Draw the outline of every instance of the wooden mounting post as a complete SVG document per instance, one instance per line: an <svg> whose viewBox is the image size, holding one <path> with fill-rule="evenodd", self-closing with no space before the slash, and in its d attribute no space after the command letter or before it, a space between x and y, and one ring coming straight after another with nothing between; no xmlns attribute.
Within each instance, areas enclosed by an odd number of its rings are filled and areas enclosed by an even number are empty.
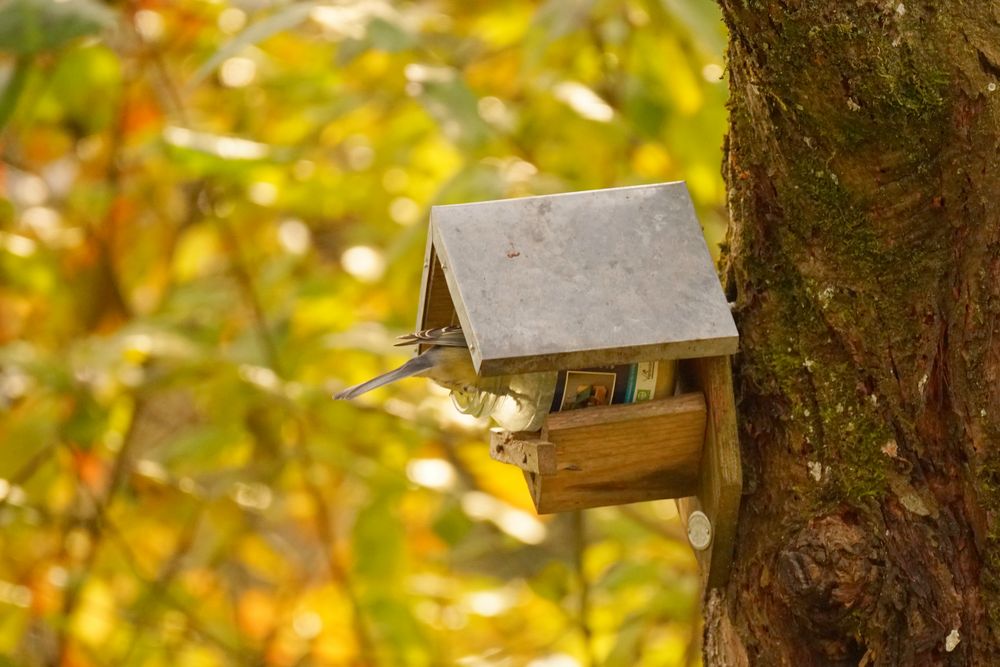
<svg viewBox="0 0 1000 667"><path fill-rule="evenodd" d="M685 390L698 389L705 393L708 409L703 456L696 493L677 501L680 515L686 529L688 517L696 510L704 511L711 523L712 539L707 549L695 551L702 577L703 588L720 587L728 581L732 557L742 491L742 480L740 454L730 361L728 355L686 360L681 363L681 382Z"/></svg>

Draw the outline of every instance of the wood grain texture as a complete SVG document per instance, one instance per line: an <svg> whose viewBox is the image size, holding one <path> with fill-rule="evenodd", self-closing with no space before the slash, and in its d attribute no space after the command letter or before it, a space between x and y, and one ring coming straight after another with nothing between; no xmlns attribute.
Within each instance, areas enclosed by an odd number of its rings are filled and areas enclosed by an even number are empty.
<svg viewBox="0 0 1000 667"><path fill-rule="evenodd" d="M985 667L1000 662L1000 250L1000 3L976 1L861 3L826 0L768 3L722 0L729 36L730 126L723 163L730 217L722 269L742 338L736 385L747 492L743 497L730 583L706 611L706 665L735 665L745 654L750 665L832 665Z"/></svg>
<svg viewBox="0 0 1000 667"><path fill-rule="evenodd" d="M641 420L651 417L688 414L705 408L705 400L700 391L662 399L630 404L571 410L550 414L546 421L547 431L568 431L573 429Z"/></svg>
<svg viewBox="0 0 1000 667"><path fill-rule="evenodd" d="M557 469L556 449L554 444L541 440L538 433L514 433L498 428L492 428L490 436L490 456L495 460L517 466L527 472L531 472L543 475L551 475L556 473Z"/></svg>
<svg viewBox="0 0 1000 667"><path fill-rule="evenodd" d="M422 288L416 330L420 330L455 325L459 323L444 273L433 244L429 239L426 255ZM422 344L419 348L422 353L427 347Z"/></svg>
<svg viewBox="0 0 1000 667"><path fill-rule="evenodd" d="M731 563L742 489L742 477L733 388L729 357L722 356L681 361L682 386L686 389L698 389L704 392L708 408L702 464L696 490L692 496L678 499L679 513L686 526L686 519L695 509L704 512L712 523L712 542L707 550L695 551L704 587L713 588L723 586L728 580Z"/></svg>
<svg viewBox="0 0 1000 667"><path fill-rule="evenodd" d="M551 415L539 438L554 445L558 471L552 476L525 471L525 476L538 512L547 513L690 495L697 490L706 422L705 400L701 393L693 393L634 405L600 407Z"/></svg>

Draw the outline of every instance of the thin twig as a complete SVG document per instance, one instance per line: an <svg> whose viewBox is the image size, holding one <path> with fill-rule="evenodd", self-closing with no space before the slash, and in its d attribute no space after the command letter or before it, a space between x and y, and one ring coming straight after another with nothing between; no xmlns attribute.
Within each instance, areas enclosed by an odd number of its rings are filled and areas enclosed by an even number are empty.
<svg viewBox="0 0 1000 667"><path fill-rule="evenodd" d="M267 366L280 378L285 377L277 344L273 337L268 323L266 314L258 294L237 234L230 223L224 219L219 219L219 225L228 242L231 262L231 269L246 303L250 308L253 320L253 325Z"/></svg>
<svg viewBox="0 0 1000 667"><path fill-rule="evenodd" d="M171 557L166 566L156 578L144 573L135 554L117 526L109 520L105 520L105 532L115 541L134 576L146 583L148 587L156 591L156 599L184 616L189 626L196 634L234 658L245 659L247 655L239 646L235 646L213 633L194 611L175 598L167 589L167 585L179 570L181 561L193 543L193 538L204 509L200 510L185 528L180 540L179 548Z"/></svg>
<svg viewBox="0 0 1000 667"><path fill-rule="evenodd" d="M7 478L10 487L18 486L22 485L30 479L39 470L42 465L50 460L52 454L56 448L57 442L50 442L42 447L17 471L12 475ZM13 494L9 493L0 499L0 512L9 503Z"/></svg>
<svg viewBox="0 0 1000 667"><path fill-rule="evenodd" d="M34 61L35 55L20 55L15 61L13 71L0 97L0 136L18 105Z"/></svg>
<svg viewBox="0 0 1000 667"><path fill-rule="evenodd" d="M687 538L685 533L679 522L675 521L667 522L653 520L647 517L633 507L627 506L619 506L617 509L619 514L627 518L649 531L668 541L687 544Z"/></svg>
<svg viewBox="0 0 1000 667"><path fill-rule="evenodd" d="M374 643L368 631L361 601L354 588L347 570L336 557L334 545L339 541L333 531L333 522L321 489L313 480L310 472L315 466L315 462L305 443L304 424L300 415L294 414L296 429L293 444L296 455L304 469L303 482L306 491L314 506L316 529L321 542L330 579L340 585L352 609L352 627L360 652L358 664L371 664L375 655ZM279 378L285 378L284 370L278 347L271 333L265 311L256 290L237 235L227 221L220 222L229 243L233 272L253 315L253 323L267 363ZM295 406L288 404L293 411Z"/></svg>
<svg viewBox="0 0 1000 667"><path fill-rule="evenodd" d="M375 659L375 646L367 628L360 598L355 590L348 571L337 559L334 547L339 540L332 530L333 522L320 487L311 479L310 470L316 465L305 443L302 431L302 424L296 419L297 433L294 444L297 454L305 468L303 477L306 490L313 504L316 515L316 524L331 579L340 585L352 609L352 627L360 652L359 660L355 664L364 665L372 664Z"/></svg>
<svg viewBox="0 0 1000 667"><path fill-rule="evenodd" d="M577 510L572 513L572 525L574 569L579 591L579 602L577 624L582 636L584 646L585 664L590 667L596 667L597 661L593 647L593 630L589 624L590 612L590 589L584 566L584 557L587 544L586 536L585 516L583 510Z"/></svg>
<svg viewBox="0 0 1000 667"><path fill-rule="evenodd" d="M68 589L62 605L61 615L62 619L71 619L79 603L81 594L89 577L93 575L97 557L106 535L106 519L107 511L127 471L135 432L136 420L134 416L138 413L139 407L138 403L123 439L121 446L115 455L109 480L102 496L94 498L94 507L93 514L87 522L86 527L89 539L87 551L79 568L79 576ZM58 637L58 646L59 664L69 664L70 632L70 623L65 623L59 626ZM86 492L87 487L82 480L78 480L78 489Z"/></svg>
<svg viewBox="0 0 1000 667"><path fill-rule="evenodd" d="M102 326L107 314L116 315L125 320L131 319L132 310L121 284L114 262L114 252L120 214L119 199L123 197L124 172L122 168L126 135L126 121L131 108L130 94L138 78L134 68L128 66L128 52L118 52L118 58L123 64L123 75L120 102L116 111L115 121L109 131L109 147L107 161L104 168L103 184L111 195L111 201L102 219L85 225L86 232L98 253L97 269L99 273L98 289L106 290L106 294L98 293L93 297L97 307L94 319L88 323L93 329Z"/></svg>
<svg viewBox="0 0 1000 667"><path fill-rule="evenodd" d="M690 634L688 644L685 649L684 659L683 663L689 667L696 667L701 664L701 657L702 637L703 627L700 618L696 617L690 621Z"/></svg>

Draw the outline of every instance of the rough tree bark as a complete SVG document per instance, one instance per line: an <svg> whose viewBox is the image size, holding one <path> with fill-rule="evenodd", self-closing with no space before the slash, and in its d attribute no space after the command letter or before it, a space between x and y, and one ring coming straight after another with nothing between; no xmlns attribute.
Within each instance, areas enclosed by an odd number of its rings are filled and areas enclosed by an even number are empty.
<svg viewBox="0 0 1000 667"><path fill-rule="evenodd" d="M731 582L707 600L706 665L1000 665L1000 157L1000 3L994 0L720 0L730 32L731 122L725 166L732 226L723 267L743 338L736 374L746 484Z"/></svg>

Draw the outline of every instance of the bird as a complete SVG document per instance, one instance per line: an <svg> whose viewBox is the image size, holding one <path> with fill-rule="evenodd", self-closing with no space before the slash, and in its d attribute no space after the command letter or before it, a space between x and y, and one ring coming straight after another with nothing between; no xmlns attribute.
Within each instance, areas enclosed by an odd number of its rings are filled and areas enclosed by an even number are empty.
<svg viewBox="0 0 1000 667"><path fill-rule="evenodd" d="M397 337L396 346L429 345L427 350L394 369L362 383L345 388L334 395L334 399L352 399L376 388L406 377L419 376L426 377L454 392L472 393L477 390L479 378L474 367L465 336L460 326L446 326L419 331Z"/></svg>

